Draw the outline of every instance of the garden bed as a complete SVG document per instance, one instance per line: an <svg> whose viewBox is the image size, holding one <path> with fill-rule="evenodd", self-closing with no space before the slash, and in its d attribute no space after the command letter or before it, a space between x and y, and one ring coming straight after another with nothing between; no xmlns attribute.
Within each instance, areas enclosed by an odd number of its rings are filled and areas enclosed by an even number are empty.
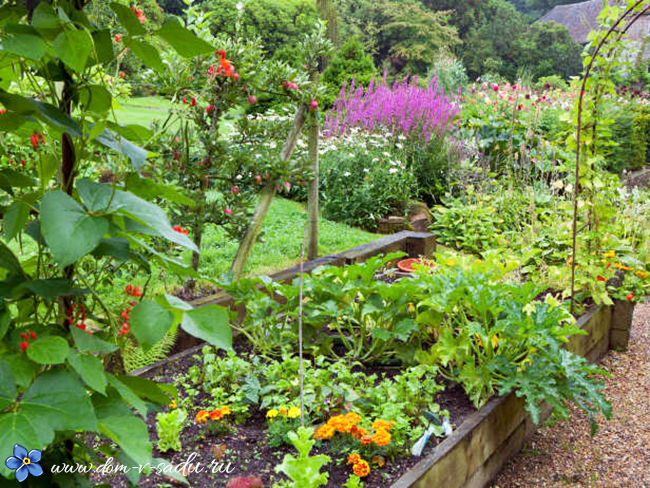
<svg viewBox="0 0 650 488"><path fill-rule="evenodd" d="M374 256L396 252L404 252L410 257L430 256L436 251L436 242L434 236L430 233L403 231L351 249L338 254L330 255L303 263L304 272L309 273L320 266L330 265L341 266L364 262ZM200 349L204 342L179 329L179 334L174 347L169 358L160 362L140 369L130 374L137 375L157 367L169 361L176 360L186 354L192 354ZM198 307L215 304L227 307L233 307L233 298L223 292L219 292L191 301L192 306ZM292 282L299 274L299 266L294 266L270 275L271 280L278 282Z"/></svg>
<svg viewBox="0 0 650 488"><path fill-rule="evenodd" d="M508 460L518 452L536 428L525 409L523 400L513 393L506 396L493 399L474 414L470 415L460 427L429 454L391 486L391 488L481 488L488 484ZM585 357L593 362L600 360L609 350L611 333L614 325L620 330L624 327L618 316L612 314L613 307L594 307L578 320L578 325L588 334L572 337L567 347L570 351ZM552 411L546 405L542 410L542 419L547 418ZM632 324L626 317L627 331Z"/></svg>

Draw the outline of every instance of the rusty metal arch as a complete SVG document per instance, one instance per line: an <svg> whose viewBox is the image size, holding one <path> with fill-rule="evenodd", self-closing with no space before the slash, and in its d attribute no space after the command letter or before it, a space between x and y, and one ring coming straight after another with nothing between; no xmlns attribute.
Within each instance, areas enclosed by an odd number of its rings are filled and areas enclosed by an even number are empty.
<svg viewBox="0 0 650 488"><path fill-rule="evenodd" d="M650 4L650 0L637 0L623 12L608 30L604 37L600 40L591 56L591 60L585 70L580 89L578 104L578 108L576 134L576 153L575 176L574 203L573 216L572 270L571 283L571 312L574 312L575 300L575 277L578 225L578 199L580 192L580 167L581 145L582 121L582 113L584 106L585 91L587 82L592 73L597 56L610 40L614 40L618 41L624 37L632 26L642 17L650 12L650 5L642 7L643 4Z"/></svg>

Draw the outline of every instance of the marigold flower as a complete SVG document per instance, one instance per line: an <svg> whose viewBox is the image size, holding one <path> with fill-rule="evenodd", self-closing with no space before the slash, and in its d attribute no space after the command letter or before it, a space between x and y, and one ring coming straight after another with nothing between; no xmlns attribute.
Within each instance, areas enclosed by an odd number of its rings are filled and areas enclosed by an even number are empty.
<svg viewBox="0 0 650 488"><path fill-rule="evenodd" d="M373 440L372 437L365 435L362 438L361 436L360 442L362 445L367 446L371 444Z"/></svg>
<svg viewBox="0 0 650 488"><path fill-rule="evenodd" d="M338 415L331 418L327 423L337 431L341 433L350 433L352 425L347 419L344 415Z"/></svg>
<svg viewBox="0 0 650 488"><path fill-rule="evenodd" d="M316 438L325 439L329 439L334 435L335 431L335 430L331 425L325 424L323 425L317 429L316 434L315 433Z"/></svg>
<svg viewBox="0 0 650 488"><path fill-rule="evenodd" d="M272 419L276 417L277 417L278 413L279 413L277 409L272 409L267 412L266 416L268 419Z"/></svg>
<svg viewBox="0 0 650 488"><path fill-rule="evenodd" d="M455 262L451 259L446 262L447 266L451 266L450 267L454 266Z"/></svg>
<svg viewBox="0 0 650 488"><path fill-rule="evenodd" d="M198 423L207 422L207 421L210 417L210 413L205 410L201 410L197 413L196 418L196 422Z"/></svg>
<svg viewBox="0 0 650 488"><path fill-rule="evenodd" d="M169 408L173 409L177 408L177 403L175 399L172 399L172 400L169 405Z"/></svg>
<svg viewBox="0 0 650 488"><path fill-rule="evenodd" d="M616 257L616 252L613 250L612 250L602 255L606 258L612 258Z"/></svg>
<svg viewBox="0 0 650 488"><path fill-rule="evenodd" d="M222 406L220 409L223 414L223 415L227 415L231 414L231 410L229 406Z"/></svg>
<svg viewBox="0 0 650 488"><path fill-rule="evenodd" d="M372 463L377 465L377 466L381 468L382 467L386 464L385 458L382 456L374 456L372 459Z"/></svg>
<svg viewBox="0 0 650 488"><path fill-rule="evenodd" d="M370 472L370 467L368 463L364 460L363 459L354 465L353 469L353 473L357 476L361 478L368 476Z"/></svg>
<svg viewBox="0 0 650 488"><path fill-rule="evenodd" d="M644 272L640 271L638 271L635 273L638 277L639 276L643 278L647 278L648 276L648 274Z"/></svg>
<svg viewBox="0 0 650 488"><path fill-rule="evenodd" d="M351 411L346 414L346 418L348 422L354 426L361 421L361 416L355 412Z"/></svg>
<svg viewBox="0 0 650 488"><path fill-rule="evenodd" d="M375 432L375 433L372 440L376 445L381 447L385 446L389 444L391 440L391 436L389 432L385 430L379 430Z"/></svg>
<svg viewBox="0 0 650 488"><path fill-rule="evenodd" d="M353 438L355 439L359 439L367 434L367 430L365 428L356 426L357 425L352 425L350 432Z"/></svg>
<svg viewBox="0 0 650 488"><path fill-rule="evenodd" d="M607 279L601 276L597 276L597 281L602 282L607 282Z"/></svg>
<svg viewBox="0 0 650 488"><path fill-rule="evenodd" d="M292 419L295 418L299 417L301 412L299 408L295 407L291 407L288 411L287 416Z"/></svg>
<svg viewBox="0 0 650 488"><path fill-rule="evenodd" d="M350 464L355 465L361 461L362 460L359 454L357 453L353 453L349 455L347 459L347 464Z"/></svg>
<svg viewBox="0 0 650 488"><path fill-rule="evenodd" d="M281 407L279 410L280 414L285 417L286 417L288 413L288 409L285 407Z"/></svg>
<svg viewBox="0 0 650 488"><path fill-rule="evenodd" d="M209 416L211 420L220 420L222 419L224 415L222 411L223 410L218 409L216 410L214 410L209 413Z"/></svg>
<svg viewBox="0 0 650 488"><path fill-rule="evenodd" d="M388 421L379 419L377 420L376 420L372 423L372 427L375 431L382 430L388 431L392 428L393 422Z"/></svg>

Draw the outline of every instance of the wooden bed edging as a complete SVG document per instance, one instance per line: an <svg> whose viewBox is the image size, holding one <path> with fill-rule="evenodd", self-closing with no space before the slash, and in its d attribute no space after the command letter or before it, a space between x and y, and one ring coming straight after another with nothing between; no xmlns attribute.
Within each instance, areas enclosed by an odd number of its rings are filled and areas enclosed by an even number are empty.
<svg viewBox="0 0 650 488"><path fill-rule="evenodd" d="M485 488L509 459L515 455L537 428L526 411L524 400L512 393L505 396L492 399L478 411L466 419L461 426L416 465L395 482L390 488ZM631 325L631 315L624 317L614 314L615 307L601 306L591 310L578 319L577 325L588 333L587 335L573 336L567 345L569 350L594 362L602 358L609 350L611 333L615 324L621 331L625 326L629 332ZM544 420L551 414L551 407L543 404L540 422Z"/></svg>
<svg viewBox="0 0 650 488"><path fill-rule="evenodd" d="M363 262L376 255L397 252L404 252L410 257L432 256L436 249L436 243L434 235L426 232L404 231L364 244L341 253L322 257L303 263L303 270L308 274L320 266L328 265L341 266ZM206 343L186 333L179 328L175 349L177 353L161 361L128 373L132 376L138 376L169 363L174 362L199 352ZM198 307L215 304L230 308L234 306L232 298L223 291L191 302L194 307ZM270 275L274 282L292 282L299 274L299 266L297 265Z"/></svg>

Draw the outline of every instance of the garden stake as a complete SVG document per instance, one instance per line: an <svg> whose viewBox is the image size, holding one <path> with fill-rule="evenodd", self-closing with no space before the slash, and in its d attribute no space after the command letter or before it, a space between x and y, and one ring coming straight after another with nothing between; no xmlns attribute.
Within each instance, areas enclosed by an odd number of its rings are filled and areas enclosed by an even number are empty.
<svg viewBox="0 0 650 488"><path fill-rule="evenodd" d="M303 364L303 343L302 326L303 304L303 268L304 254L307 236L307 231L311 224L307 221L303 231L303 241L301 247L299 270L299 313L298 322L299 344L299 373L300 395L301 426L305 428L304 415L304 394L303 379L304 375Z"/></svg>

